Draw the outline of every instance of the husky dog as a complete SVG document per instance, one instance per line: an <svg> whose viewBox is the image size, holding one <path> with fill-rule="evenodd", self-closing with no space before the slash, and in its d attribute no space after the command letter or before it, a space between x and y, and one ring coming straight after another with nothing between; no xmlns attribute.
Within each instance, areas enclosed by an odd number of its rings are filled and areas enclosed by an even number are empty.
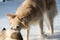
<svg viewBox="0 0 60 40"><path fill-rule="evenodd" d="M52 35L54 30L53 25L53 21L55 16L57 15L56 2L55 0L25 0L17 10L15 14L7 14L8 17L9 15L9 20L12 27L12 29L17 30L15 29L21 30L22 29L26 29L26 35L27 39L25 40L29 40L29 33L30 25L34 23L35 22L39 21L40 28L41 32L39 32L43 35L44 35L43 28L43 22L44 18L47 18L47 23L50 28L50 32ZM46 16L45 17L45 15L46 15Z"/></svg>
<svg viewBox="0 0 60 40"><path fill-rule="evenodd" d="M0 40L23 40L22 36L20 32L21 31L13 30L6 30L4 27L0 34Z"/></svg>

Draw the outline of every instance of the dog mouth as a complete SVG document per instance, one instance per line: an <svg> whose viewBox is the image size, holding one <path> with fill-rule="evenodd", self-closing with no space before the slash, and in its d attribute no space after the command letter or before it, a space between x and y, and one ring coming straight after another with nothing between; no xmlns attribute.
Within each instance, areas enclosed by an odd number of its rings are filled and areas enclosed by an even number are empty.
<svg viewBox="0 0 60 40"><path fill-rule="evenodd" d="M20 31L22 29L16 28L18 29L11 28L11 30Z"/></svg>

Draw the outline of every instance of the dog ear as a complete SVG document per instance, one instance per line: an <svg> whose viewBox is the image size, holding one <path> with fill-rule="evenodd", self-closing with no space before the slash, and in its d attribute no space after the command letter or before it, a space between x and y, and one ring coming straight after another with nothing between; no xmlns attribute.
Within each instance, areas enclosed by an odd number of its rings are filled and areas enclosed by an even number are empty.
<svg viewBox="0 0 60 40"><path fill-rule="evenodd" d="M11 18L15 18L16 15L11 14L7 14L8 17Z"/></svg>

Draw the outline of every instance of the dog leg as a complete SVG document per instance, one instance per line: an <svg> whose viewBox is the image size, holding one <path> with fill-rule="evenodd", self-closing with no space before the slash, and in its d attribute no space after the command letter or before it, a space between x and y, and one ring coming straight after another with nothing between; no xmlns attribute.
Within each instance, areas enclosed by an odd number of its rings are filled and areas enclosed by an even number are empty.
<svg viewBox="0 0 60 40"><path fill-rule="evenodd" d="M39 33L41 33L40 38L42 38L42 39L46 37L47 35L44 34L43 27L43 20L40 20L40 28L41 32Z"/></svg>
<svg viewBox="0 0 60 40"><path fill-rule="evenodd" d="M48 17L47 22L48 20L48 24L50 28L50 35L53 34L54 29L53 26L53 17Z"/></svg>
<svg viewBox="0 0 60 40"><path fill-rule="evenodd" d="M44 35L43 28L43 18L44 17L40 18L40 24L39 22L41 33L40 31L41 35Z"/></svg>
<svg viewBox="0 0 60 40"><path fill-rule="evenodd" d="M49 31L46 31L50 33L50 35L53 34L54 29L53 26L53 13L49 14L51 13L49 12L45 14L45 17L47 25L49 28L48 27Z"/></svg>
<svg viewBox="0 0 60 40"><path fill-rule="evenodd" d="M50 19L49 23L50 21L50 34L53 34L54 29L53 26L53 19L54 18Z"/></svg>
<svg viewBox="0 0 60 40"><path fill-rule="evenodd" d="M43 35L44 34L43 31L43 20L41 20L40 23L41 34Z"/></svg>
<svg viewBox="0 0 60 40"><path fill-rule="evenodd" d="M30 28L26 29L25 35L25 39L23 40L29 40L29 29Z"/></svg>

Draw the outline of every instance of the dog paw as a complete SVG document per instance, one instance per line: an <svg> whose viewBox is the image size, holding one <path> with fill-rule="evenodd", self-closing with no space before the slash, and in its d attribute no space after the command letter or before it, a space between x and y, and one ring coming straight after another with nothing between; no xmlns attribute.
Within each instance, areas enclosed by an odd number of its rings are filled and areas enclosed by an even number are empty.
<svg viewBox="0 0 60 40"><path fill-rule="evenodd" d="M40 38L46 38L48 36L45 34L41 35L40 34Z"/></svg>

